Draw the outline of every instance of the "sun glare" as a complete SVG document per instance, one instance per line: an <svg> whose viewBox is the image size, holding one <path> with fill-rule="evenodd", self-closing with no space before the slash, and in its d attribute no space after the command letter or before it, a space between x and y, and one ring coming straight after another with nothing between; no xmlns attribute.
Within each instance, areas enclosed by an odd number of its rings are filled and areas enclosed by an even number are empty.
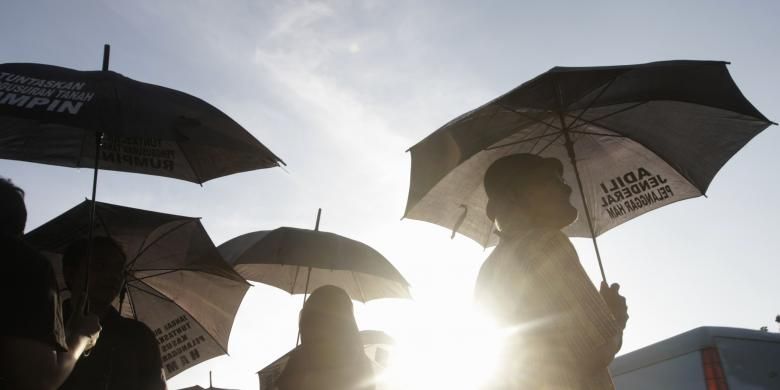
<svg viewBox="0 0 780 390"><path fill-rule="evenodd" d="M379 380L381 387L388 389L476 389L487 382L492 376L498 360L503 333L485 316L475 310L455 314L442 310L438 312L427 311L429 321L425 326L407 334L399 335L396 340L396 345L388 368Z"/></svg>

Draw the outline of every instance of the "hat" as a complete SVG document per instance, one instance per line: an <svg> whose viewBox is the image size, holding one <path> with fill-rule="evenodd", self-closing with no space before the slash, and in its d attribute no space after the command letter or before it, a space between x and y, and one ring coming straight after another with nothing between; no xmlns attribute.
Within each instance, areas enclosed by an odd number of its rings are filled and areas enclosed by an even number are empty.
<svg viewBox="0 0 780 390"><path fill-rule="evenodd" d="M525 178L530 178L543 169L552 169L560 175L564 174L562 164L558 159L552 158L543 158L536 155L523 153L525 154L515 154L503 157L493 162L486 172L484 178L484 183L485 189L489 197L502 189L506 186L508 177L514 180L521 180Z"/></svg>
<svg viewBox="0 0 780 390"><path fill-rule="evenodd" d="M486 209L488 219L495 220L495 199L499 197L501 192L511 183L527 179L531 179L541 171L551 169L559 175L563 176L563 165L558 159L552 158L543 158L536 155L523 153L524 154L515 154L503 157L493 162L487 170L484 177L484 187L489 199Z"/></svg>

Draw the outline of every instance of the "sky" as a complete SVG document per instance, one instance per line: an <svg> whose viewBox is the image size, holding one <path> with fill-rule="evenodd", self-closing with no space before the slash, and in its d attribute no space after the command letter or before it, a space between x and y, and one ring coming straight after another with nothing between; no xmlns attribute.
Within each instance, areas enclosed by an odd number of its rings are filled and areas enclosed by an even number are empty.
<svg viewBox="0 0 780 390"><path fill-rule="evenodd" d="M324 209L320 228L362 241L384 254L411 283L415 301L381 300L355 306L360 329L381 329L396 337L442 334L443 318L457 329L459 315L470 302L477 270L489 252L461 235L451 240L446 229L413 220L401 220L408 191L410 160L407 149L451 119L474 108L554 66L597 66L677 59L730 60L729 71L745 96L770 120L780 121L780 79L779 2L770 1L544 1L196 1L6 1L0 13L0 33L6 37L0 49L0 62L37 62L85 70L100 69L103 44L112 44L110 68L129 77L191 93L223 110L285 161L288 167L241 173L199 185L170 179L113 172L100 172L98 200L200 218L216 245L246 232L286 226L313 228L317 208ZM608 280L620 283L628 302L630 317L621 354L703 325L777 329L778 302L780 189L778 178L780 135L773 125L747 144L715 177L706 196L676 203L637 218L600 236L599 242ZM294 346L300 298L260 284L248 292L234 325L227 357L220 357L189 370L168 382L171 389L207 383L212 370L216 386L256 390L255 372ZM10 178L27 192L29 231L89 196L92 171L0 160L0 175ZM598 282L598 270L590 241L573 240L590 278Z"/></svg>

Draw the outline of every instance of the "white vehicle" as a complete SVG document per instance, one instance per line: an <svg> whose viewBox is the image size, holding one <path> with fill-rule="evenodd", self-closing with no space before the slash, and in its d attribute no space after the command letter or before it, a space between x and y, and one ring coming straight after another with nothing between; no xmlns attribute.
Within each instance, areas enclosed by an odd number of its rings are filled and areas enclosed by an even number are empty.
<svg viewBox="0 0 780 390"><path fill-rule="evenodd" d="M609 367L617 390L747 390L770 389L780 390L780 334L754 330L720 327L700 327L616 358Z"/></svg>

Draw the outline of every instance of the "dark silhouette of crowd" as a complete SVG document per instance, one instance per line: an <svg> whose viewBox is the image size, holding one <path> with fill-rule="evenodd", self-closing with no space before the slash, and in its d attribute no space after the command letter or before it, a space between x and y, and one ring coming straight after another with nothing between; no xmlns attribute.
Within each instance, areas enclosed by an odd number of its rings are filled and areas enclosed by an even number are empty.
<svg viewBox="0 0 780 390"><path fill-rule="evenodd" d="M602 285L598 291L586 274L569 239L560 231L577 219L577 209L570 204L571 188L563 181L561 161L521 153L498 159L488 170L483 181L489 200L486 212L500 234L500 242L480 269L475 292L475 302L487 309L504 328L523 327L506 339L497 373L484 389L614 389L607 367L619 349L628 318L626 301L619 293L619 285ZM72 297L66 302L62 302L50 261L21 240L26 220L24 192L7 180L0 180L1 248L5 278L0 295L6 313L2 320L0 382L2 389L165 389L165 380L154 334L140 322L123 317L111 303L122 296L124 253L116 241L103 237L71 243L63 257L63 272ZM293 351L275 386L280 390L374 390L372 367L363 350L349 295L337 286L324 286L316 289L304 303L299 322L301 345ZM87 260L91 245L92 261Z"/></svg>
<svg viewBox="0 0 780 390"><path fill-rule="evenodd" d="M5 312L0 333L0 388L7 389L142 390L165 389L166 385L156 338L143 323L121 316L111 304L117 297L123 284L125 256L120 246L110 238L98 237L91 242L83 239L70 244L63 257L63 274L72 297L63 302L50 260L22 241L27 216L23 190L3 178L0 182L0 249L5 277L0 294ZM87 261L91 244L92 261Z"/></svg>
<svg viewBox="0 0 780 390"><path fill-rule="evenodd" d="M24 192L7 180L0 180L0 250L2 254L5 279L0 294L5 312L2 322L0 349L2 364L0 368L0 381L6 389L56 389L67 379L84 353L96 344L101 330L97 314L84 314L83 302L77 302L69 321L65 323L56 279L49 261L21 240L26 223L27 213L24 201Z"/></svg>

